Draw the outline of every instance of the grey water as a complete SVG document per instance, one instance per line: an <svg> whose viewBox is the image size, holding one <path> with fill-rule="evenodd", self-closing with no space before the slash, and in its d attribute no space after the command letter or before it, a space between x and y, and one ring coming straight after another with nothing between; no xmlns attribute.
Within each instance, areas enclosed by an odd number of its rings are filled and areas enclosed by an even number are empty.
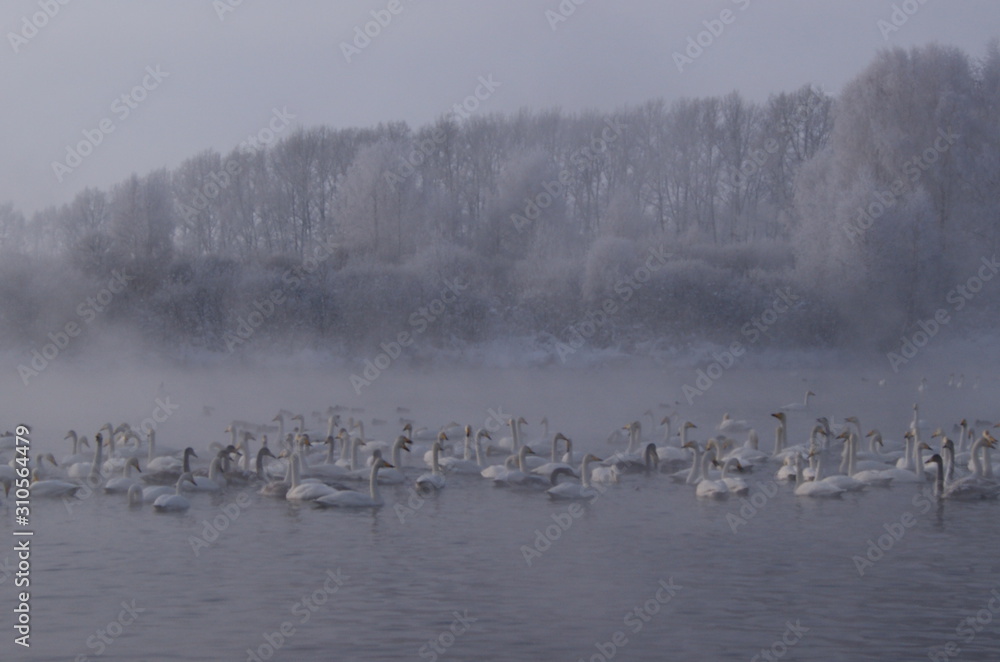
<svg viewBox="0 0 1000 662"><path fill-rule="evenodd" d="M325 510L261 496L252 488L232 488L220 494L188 494L192 508L179 516L128 508L123 495L94 494L70 501L33 499L31 506L31 648L14 646L14 536L0 548L1 659L48 660L756 660L994 660L1000 657L995 591L999 588L997 502L938 504L924 496L929 484L872 489L826 501L795 497L790 484L772 485L773 464L749 474L751 500L698 500L692 487L657 475L627 475L588 504L551 503L542 492L496 488L480 477L449 476L445 490L422 499L406 486L381 486L384 508L360 512ZM280 407L309 414L335 403L358 408L369 438L393 439L403 415L434 429L451 421L486 426L497 416L525 415L528 441L547 454L538 422L542 415L583 449L603 456L621 448L605 442L610 433L633 419L644 422L644 438L663 442L643 411L674 411L698 424L690 438L705 441L724 412L749 421L760 431L762 451L772 448L775 407L800 399L806 387L817 393L808 411L792 414L789 444L802 443L815 416L859 416L865 428L880 427L889 446L898 446L917 400L928 426L949 429L963 417L984 416L997 400L997 381L984 377L976 390L948 388L946 368L928 373L928 387L920 391L915 373L878 385L882 366L820 362L801 367L777 360L733 369L689 405L680 393L695 371L686 367L619 365L574 369L516 368L390 369L358 395L344 369L290 366L229 369L54 366L35 390L6 384L2 408L6 426L31 425L32 453L68 454L65 432L71 428L92 436L105 421L140 423L165 396L177 407L157 428L158 445L196 448L204 467L209 442L226 442L225 428L233 418L268 423ZM404 462L408 475L421 474L424 444ZM0 507L6 530L15 528L12 498ZM225 526L213 536L207 522Z"/></svg>

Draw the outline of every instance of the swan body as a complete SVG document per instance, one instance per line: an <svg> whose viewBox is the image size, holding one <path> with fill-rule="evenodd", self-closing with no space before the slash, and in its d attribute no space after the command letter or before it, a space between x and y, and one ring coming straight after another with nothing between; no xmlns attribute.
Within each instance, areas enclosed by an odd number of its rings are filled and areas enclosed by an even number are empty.
<svg viewBox="0 0 1000 662"><path fill-rule="evenodd" d="M790 403L779 408L779 410L787 412L795 412L804 411L809 408L809 398L816 395L811 390L807 390L805 394L803 402L796 402Z"/></svg>
<svg viewBox="0 0 1000 662"><path fill-rule="evenodd" d="M49 498L68 496L74 496L78 490L82 489L82 485L61 480L53 479L43 480L39 479L37 469L33 469L32 474L34 479L30 486L30 493L32 497Z"/></svg>
<svg viewBox="0 0 1000 662"><path fill-rule="evenodd" d="M701 459L701 475L696 487L696 496L703 498L728 498L730 494L729 488L725 481L707 478L710 463L715 459L715 450L707 448ZM709 443L715 442L714 438Z"/></svg>
<svg viewBox="0 0 1000 662"><path fill-rule="evenodd" d="M598 496L599 492L591 486L589 479L589 463L594 462L601 461L601 459L589 453L584 456L580 468L581 483L569 482L564 482L549 488L546 492L551 499L556 500L571 500L592 499Z"/></svg>
<svg viewBox="0 0 1000 662"><path fill-rule="evenodd" d="M368 495L349 490L337 491L327 495L316 498L314 502L319 506L324 507L369 508L379 508L383 503L379 492L377 476L381 467L392 468L391 464L380 457L372 465L370 472L369 491Z"/></svg>
<svg viewBox="0 0 1000 662"><path fill-rule="evenodd" d="M305 482L300 480L300 473L301 459L298 454L293 454L291 458L291 482L288 490L285 495L286 500L293 501L311 501L323 496L327 496L339 492L334 488L319 482Z"/></svg>
<svg viewBox="0 0 1000 662"><path fill-rule="evenodd" d="M795 495L817 498L825 498L838 497L843 494L845 490L832 483L821 480L805 481L803 476L802 463L802 455L796 455L796 482ZM817 474L819 475L822 459L820 458L817 464Z"/></svg>
<svg viewBox="0 0 1000 662"><path fill-rule="evenodd" d="M134 468L141 473L138 459L134 457L128 460L124 467L122 476L109 479L103 488L105 493L110 493L127 492L135 485L139 485L140 482L130 477L130 470Z"/></svg>
<svg viewBox="0 0 1000 662"><path fill-rule="evenodd" d="M463 459L451 457L441 458L439 462L442 468L448 473L461 474L481 474L483 470L482 463L482 438L491 439L489 433L484 429L479 429L474 436L475 460Z"/></svg>
<svg viewBox="0 0 1000 662"><path fill-rule="evenodd" d="M178 480L173 494L163 494L157 497L153 502L153 508L158 512L179 512L186 511L190 506L188 499L181 494L182 487L185 482L189 482L194 483L194 477L188 472L184 472Z"/></svg>
<svg viewBox="0 0 1000 662"><path fill-rule="evenodd" d="M439 456L442 448L440 439L432 445L432 469L431 473L425 473L418 477L416 481L416 487L421 490L426 491L431 491L443 489L446 484L445 478L441 470L439 463ZM442 431L441 436L445 436Z"/></svg>
<svg viewBox="0 0 1000 662"><path fill-rule="evenodd" d="M728 413L724 413L722 420L717 426L717 430L721 432L734 433L746 433L751 429L746 420L733 420Z"/></svg>

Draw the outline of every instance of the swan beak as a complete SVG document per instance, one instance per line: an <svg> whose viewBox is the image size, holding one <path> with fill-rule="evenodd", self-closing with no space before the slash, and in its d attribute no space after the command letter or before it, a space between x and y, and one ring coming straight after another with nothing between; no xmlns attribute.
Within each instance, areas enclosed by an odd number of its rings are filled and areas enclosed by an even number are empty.
<svg viewBox="0 0 1000 662"><path fill-rule="evenodd" d="M487 438L492 440L492 438L488 431L486 431L485 433L484 431L483 437Z"/></svg>
<svg viewBox="0 0 1000 662"><path fill-rule="evenodd" d="M385 468L394 468L394 465L390 463L383 460L383 462L381 466Z"/></svg>

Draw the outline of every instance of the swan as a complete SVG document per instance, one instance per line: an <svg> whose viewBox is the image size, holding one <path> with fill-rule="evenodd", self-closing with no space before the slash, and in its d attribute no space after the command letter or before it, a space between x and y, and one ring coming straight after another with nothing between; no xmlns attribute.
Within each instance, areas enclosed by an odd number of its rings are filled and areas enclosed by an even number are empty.
<svg viewBox="0 0 1000 662"><path fill-rule="evenodd" d="M934 454L925 464L937 464L937 470L935 484L935 496L941 499L971 500L992 499L1000 496L1000 483L988 481L963 479L949 485L945 481L945 474L942 459L939 454Z"/></svg>
<svg viewBox="0 0 1000 662"><path fill-rule="evenodd" d="M71 429L64 438L71 440L72 446L72 454L62 457L61 464L68 467L81 462L87 462L92 455L80 452L80 447L91 447L86 436L78 437L77 432Z"/></svg>
<svg viewBox="0 0 1000 662"><path fill-rule="evenodd" d="M404 435L398 435L392 446L391 455L391 466L385 467L379 472L378 477L379 482L383 484L401 484L405 481L405 477L401 470L401 451L411 452L409 447L412 442L409 438ZM377 459L382 457L381 452L372 454L372 465ZM476 474L480 470L477 467Z"/></svg>
<svg viewBox="0 0 1000 662"><path fill-rule="evenodd" d="M717 449L717 443L715 439L710 439L706 446L706 450L702 455L700 467L700 474L696 489L696 496L703 498L728 498L730 494L729 488L726 482L720 479L716 480L708 478L709 466L715 459L715 449L708 446L713 444Z"/></svg>
<svg viewBox="0 0 1000 662"><path fill-rule="evenodd" d="M133 467L141 473L138 459L134 457L127 459L124 467L122 476L109 479L103 488L105 493L128 492L133 485L139 485L139 481L132 479L130 475L130 471Z"/></svg>
<svg viewBox="0 0 1000 662"><path fill-rule="evenodd" d="M290 486L285 495L286 500L293 501L303 501L314 500L320 497L330 495L340 491L325 484L317 482L300 482L300 478L301 456L296 453L291 456L291 479Z"/></svg>
<svg viewBox="0 0 1000 662"><path fill-rule="evenodd" d="M670 475L671 480L692 485L696 484L700 479L701 455L701 450L697 443L689 441L684 443L684 448L691 451L693 455L692 463L689 469L679 471Z"/></svg>
<svg viewBox="0 0 1000 662"><path fill-rule="evenodd" d="M736 458L729 458L723 460L721 467L721 473L720 480L725 483L730 493L737 496L743 496L749 493L749 486L743 478L727 476L727 470L734 466L737 471L743 471L743 467Z"/></svg>
<svg viewBox="0 0 1000 662"><path fill-rule="evenodd" d="M44 480L40 479L37 468L32 471L32 477L33 481L30 486L30 493L32 497L41 497L45 498L69 496L74 496L83 486L78 484L60 480L52 479Z"/></svg>
<svg viewBox="0 0 1000 662"><path fill-rule="evenodd" d="M785 452L785 446L787 442L787 418L785 412L771 413L771 416L777 419L779 424L776 430L775 443L774 450L771 457L776 460L781 461L784 459L781 453Z"/></svg>
<svg viewBox="0 0 1000 662"><path fill-rule="evenodd" d="M422 491L430 491L443 489L447 485L439 464L439 456L442 448L440 439L434 443L431 450L432 456L431 469L431 473L424 473L416 479L416 487ZM443 431L440 436L445 437Z"/></svg>
<svg viewBox="0 0 1000 662"><path fill-rule="evenodd" d="M512 453L517 453L521 445L520 440L521 431L519 426L528 424L526 420L522 417L515 419L512 416L507 422L511 430L511 436L502 438L497 442L500 449L508 451Z"/></svg>
<svg viewBox="0 0 1000 662"><path fill-rule="evenodd" d="M869 486L882 487L888 486L894 477L883 474L887 466L881 462L882 468L878 469L869 468L858 470L856 463L855 457L858 440L857 434L851 431L846 431L836 438L846 439L848 458L847 471L847 475L859 482Z"/></svg>
<svg viewBox="0 0 1000 662"><path fill-rule="evenodd" d="M902 450L883 451L884 443L882 435L878 429L872 429L866 435L869 439L869 454L889 464L893 464L906 453Z"/></svg>
<svg viewBox="0 0 1000 662"><path fill-rule="evenodd" d="M481 428L475 433L473 442L475 453L475 460L461 459L451 457L441 458L439 461L443 469L450 473L461 474L479 474L483 471L482 462L482 438L491 439L489 432ZM394 456L393 463L398 465Z"/></svg>
<svg viewBox="0 0 1000 662"><path fill-rule="evenodd" d="M746 420L735 420L730 417L729 413L724 413L723 418L717 427L717 431L731 433L745 433L749 431L750 427Z"/></svg>
<svg viewBox="0 0 1000 662"><path fill-rule="evenodd" d="M796 454L796 486L794 492L797 496L805 496L817 498L822 498L837 497L843 494L845 490L834 484L821 479L806 482L803 477L802 454ZM822 457L817 457L816 474L817 478L821 477Z"/></svg>
<svg viewBox="0 0 1000 662"><path fill-rule="evenodd" d="M779 408L780 411L791 412L806 411L809 407L809 401L810 397L815 396L815 393L808 389L805 394L803 402L795 402L787 404Z"/></svg>
<svg viewBox="0 0 1000 662"><path fill-rule="evenodd" d="M618 466L613 465L611 466L600 466L592 468L590 479L591 483L608 484L618 483L620 474Z"/></svg>
<svg viewBox="0 0 1000 662"><path fill-rule="evenodd" d="M569 500L592 499L598 496L599 492L591 486L589 478L589 466L591 462L601 462L601 458L589 453L584 456L580 466L581 483L569 482L564 482L549 488L546 492L551 499L556 500Z"/></svg>
<svg viewBox="0 0 1000 662"><path fill-rule="evenodd" d="M380 457L372 464L369 482L369 495L349 490L337 491L317 498L313 501L319 506L330 507L373 508L380 507L383 503L379 490L377 477L380 469L384 467L393 468L391 464Z"/></svg>
<svg viewBox="0 0 1000 662"><path fill-rule="evenodd" d="M765 463L770 457L769 453L759 450L759 438L755 430L751 429L748 434L748 438L741 447L732 450L723 457L723 460L736 459L744 469L752 469L755 465Z"/></svg>
<svg viewBox="0 0 1000 662"><path fill-rule="evenodd" d="M845 448L845 453L848 461L846 469L847 474L836 474L821 479L819 474L821 462L829 450L825 448L819 449L815 452L817 456L817 461L814 481L825 482L834 485L842 490L850 492L859 491L865 488L867 484L853 477L854 469L854 460L850 443L850 438L854 433L845 431L838 438L842 439L848 444ZM881 481L881 476L877 478Z"/></svg>
<svg viewBox="0 0 1000 662"><path fill-rule="evenodd" d="M325 459L322 464L314 465L302 470L302 475L323 480L330 479L328 480L346 479L352 477L352 471L336 463L334 459L334 455L336 443L336 437L328 436L323 443L327 445L327 451Z"/></svg>
<svg viewBox="0 0 1000 662"><path fill-rule="evenodd" d="M506 469L498 474L493 480L493 485L497 487L505 487L514 485L519 486L546 486L550 484L548 480L540 476L534 475L529 475L526 471L525 458L535 452L527 445L521 446L516 455L517 465L517 469Z"/></svg>
<svg viewBox="0 0 1000 662"><path fill-rule="evenodd" d="M558 468L568 468L572 474L574 471L569 463L558 461L558 451L559 441L565 441L567 448L567 454L572 454L572 441L567 437L558 431L553 438L552 445L551 461L538 465L531 469L532 473L547 477L551 476L552 472Z"/></svg>
<svg viewBox="0 0 1000 662"><path fill-rule="evenodd" d="M67 469L67 477L82 480L89 479L95 473L99 475L100 470L103 464L103 436L99 431L95 436L95 448L92 461L88 462L79 462L74 464Z"/></svg>
<svg viewBox="0 0 1000 662"><path fill-rule="evenodd" d="M429 450L425 452L423 459L427 467L433 467L434 447L439 446L438 454L444 451L444 442L448 441L449 439L447 435L444 431L438 433L436 441Z"/></svg>
<svg viewBox="0 0 1000 662"><path fill-rule="evenodd" d="M258 481L266 481L266 475L264 469L264 457L276 458L272 452L266 445L262 445L257 454L255 462L255 476Z"/></svg>
<svg viewBox="0 0 1000 662"><path fill-rule="evenodd" d="M687 431L690 429L697 429L696 425L689 421L684 421L681 426L679 431L680 439L680 444L675 446L671 444L671 417L667 416L660 420L665 429L664 434L663 445L656 447L657 455L660 461L669 464L679 464L686 463L688 459L688 453L683 447L687 442Z"/></svg>
<svg viewBox="0 0 1000 662"><path fill-rule="evenodd" d="M189 482L194 483L194 479L191 473L185 471L177 481L174 494L163 494L159 496L154 500L153 505L154 510L158 512L179 512L186 511L190 506L188 499L181 494L182 487L185 482Z"/></svg>
<svg viewBox="0 0 1000 662"><path fill-rule="evenodd" d="M229 454L226 450L221 450L211 462L207 476L194 475L192 482L195 486L189 489L195 491L199 491L220 492L226 485L226 480L222 473L223 458Z"/></svg>
<svg viewBox="0 0 1000 662"><path fill-rule="evenodd" d="M152 462L148 463L143 481L148 484L153 483L174 483L182 473L191 473L190 461L191 457L197 458L198 456L192 447L186 447L181 459L170 456L158 456Z"/></svg>

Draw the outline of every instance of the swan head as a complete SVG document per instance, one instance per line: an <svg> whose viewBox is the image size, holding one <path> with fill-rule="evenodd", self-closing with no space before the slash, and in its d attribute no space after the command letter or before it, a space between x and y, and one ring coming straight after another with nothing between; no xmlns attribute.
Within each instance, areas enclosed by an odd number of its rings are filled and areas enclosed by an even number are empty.
<svg viewBox="0 0 1000 662"><path fill-rule="evenodd" d="M388 462L383 458L379 457L373 464L373 468L394 468L394 465Z"/></svg>
<svg viewBox="0 0 1000 662"><path fill-rule="evenodd" d="M438 443L449 440L448 439L448 437L444 431L443 430L438 434L437 441Z"/></svg>
<svg viewBox="0 0 1000 662"><path fill-rule="evenodd" d="M136 469L139 473L143 473L140 467L138 458L133 457L126 461L126 467L132 467Z"/></svg>
<svg viewBox="0 0 1000 662"><path fill-rule="evenodd" d="M65 439L77 439L77 435L76 431L71 429L68 432L64 438Z"/></svg>
<svg viewBox="0 0 1000 662"><path fill-rule="evenodd" d="M852 416L845 418L845 421L850 423L857 424L859 423L859 419L855 416ZM824 418L822 419L824 422L828 419ZM821 419L816 419L819 420Z"/></svg>
<svg viewBox="0 0 1000 662"><path fill-rule="evenodd" d="M311 442L308 434L303 434L301 437L301 444L306 447L311 447Z"/></svg>
<svg viewBox="0 0 1000 662"><path fill-rule="evenodd" d="M473 431L471 425L466 425L464 429L465 436L467 437L471 437L473 433Z"/></svg>
<svg viewBox="0 0 1000 662"><path fill-rule="evenodd" d="M196 453L192 447L186 447L184 451L184 457L189 456L193 457L198 458L198 457Z"/></svg>
<svg viewBox="0 0 1000 662"><path fill-rule="evenodd" d="M407 422L403 427L402 429L404 433L412 434L413 430L413 428L412 423Z"/></svg>
<svg viewBox="0 0 1000 662"><path fill-rule="evenodd" d="M942 449L949 449L953 454L954 450L954 443L949 439L946 436L942 444Z"/></svg>
<svg viewBox="0 0 1000 662"><path fill-rule="evenodd" d="M484 438L492 440L490 433L486 430L481 428L476 433L476 439Z"/></svg>
<svg viewBox="0 0 1000 662"><path fill-rule="evenodd" d="M771 416L775 418L780 422L783 424L786 420L786 414L783 412L778 412L776 413L772 413Z"/></svg>
<svg viewBox="0 0 1000 662"><path fill-rule="evenodd" d="M275 456L271 450L266 446L262 446L260 450L259 450L257 454L258 458L267 457L275 458Z"/></svg>
<svg viewBox="0 0 1000 662"><path fill-rule="evenodd" d="M188 482L192 484L197 485L192 474L190 472L186 472L181 475L178 480L178 484L183 484L184 482Z"/></svg>
<svg viewBox="0 0 1000 662"><path fill-rule="evenodd" d="M685 422L682 427L685 429L696 429L697 427L695 424L689 421L685 421Z"/></svg>
<svg viewBox="0 0 1000 662"><path fill-rule="evenodd" d="M537 454L527 445L521 447L518 454L522 457L529 455L533 455Z"/></svg>
<svg viewBox="0 0 1000 662"><path fill-rule="evenodd" d="M659 425L664 426L671 422L671 418L669 415L663 417L660 422Z"/></svg>
<svg viewBox="0 0 1000 662"><path fill-rule="evenodd" d="M930 464L935 463L939 465L943 465L943 460L939 454L933 454L929 459L925 461L925 464Z"/></svg>
<svg viewBox="0 0 1000 662"><path fill-rule="evenodd" d="M561 432L557 432L554 437L554 441L566 441L567 443L571 443L571 440L562 433Z"/></svg>
<svg viewBox="0 0 1000 662"><path fill-rule="evenodd" d="M94 436L95 442L98 446L105 445L103 442L103 438L102 434L99 432Z"/></svg>
<svg viewBox="0 0 1000 662"><path fill-rule="evenodd" d="M528 425L528 421L523 417L519 417L517 421L518 424Z"/></svg>

